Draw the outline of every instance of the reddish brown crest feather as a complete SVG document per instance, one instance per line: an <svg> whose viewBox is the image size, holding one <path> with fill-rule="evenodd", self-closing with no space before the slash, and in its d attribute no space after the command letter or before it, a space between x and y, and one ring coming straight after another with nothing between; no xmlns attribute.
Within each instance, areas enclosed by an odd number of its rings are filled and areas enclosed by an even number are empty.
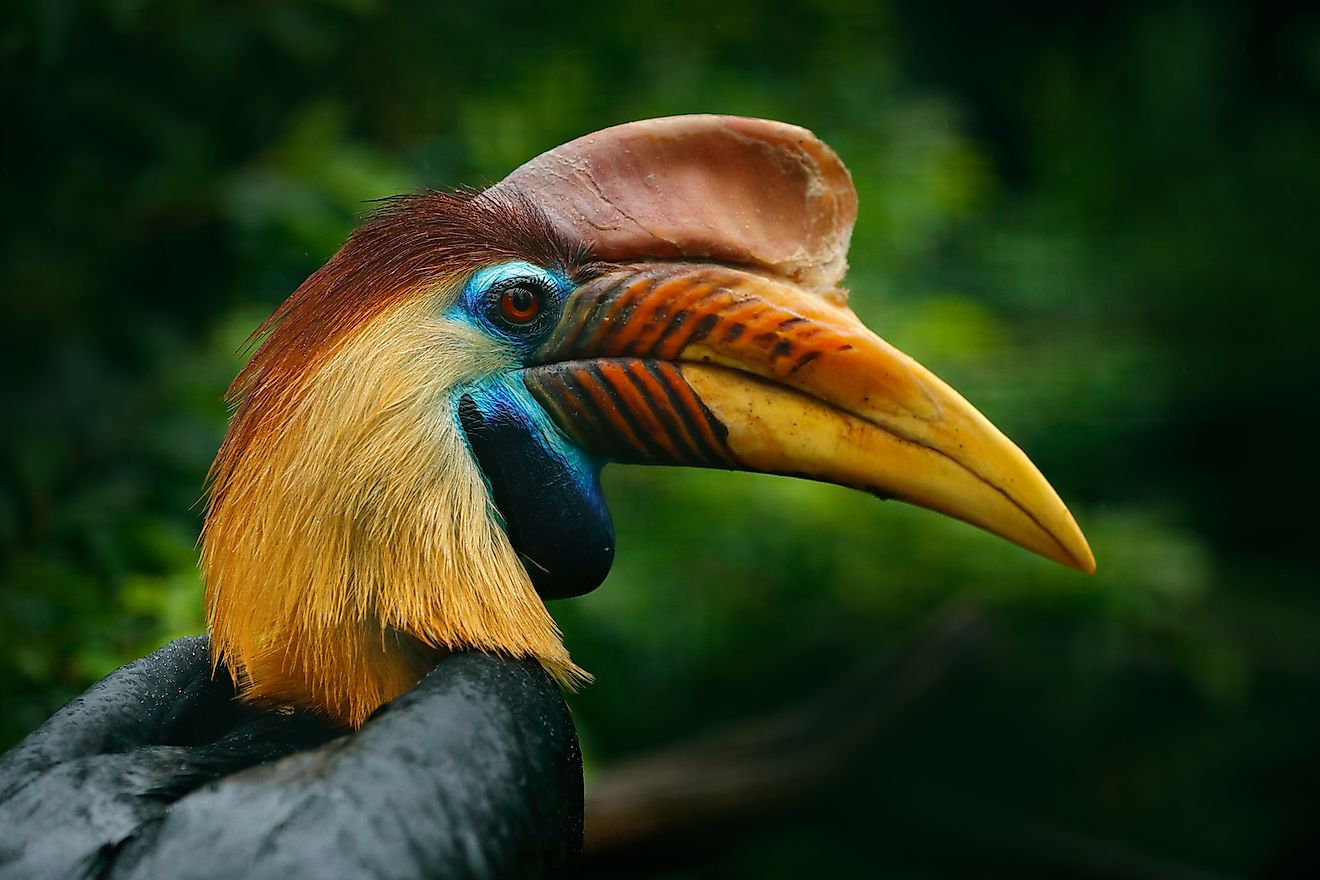
<svg viewBox="0 0 1320 880"><path fill-rule="evenodd" d="M326 264L309 277L254 333L251 340L264 339L229 389L228 399L239 406L212 469L213 506L222 492L229 467L261 431L279 425L278 417L295 398L310 366L350 333L418 290L499 261L524 260L543 266L559 268L571 277L580 275L589 258L586 247L565 237L532 202L518 192L427 192L390 198L364 223Z"/></svg>

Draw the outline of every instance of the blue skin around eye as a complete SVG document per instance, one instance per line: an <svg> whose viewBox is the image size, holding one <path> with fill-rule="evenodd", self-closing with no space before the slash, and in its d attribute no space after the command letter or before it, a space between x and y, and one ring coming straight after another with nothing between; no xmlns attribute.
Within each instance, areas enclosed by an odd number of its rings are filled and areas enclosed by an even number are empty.
<svg viewBox="0 0 1320 880"><path fill-rule="evenodd" d="M468 445L486 481L506 531L539 593L546 599L580 595L600 585L612 564L614 545L613 525L600 488L599 473L604 462L590 456L570 441L528 391L518 370L483 377L453 390L454 411ZM558 300L545 305L557 312L571 285L557 274L524 262L513 262L481 269L470 279L448 317L466 322L501 341L513 344L526 357L540 340L520 337L486 318L485 294L492 286L513 278L540 279Z"/></svg>
<svg viewBox="0 0 1320 880"><path fill-rule="evenodd" d="M514 279L525 279L537 282L548 294L542 310L548 315L556 315L573 286L569 280L560 274L524 261L512 261L478 269L465 284L462 293L450 314L474 325L489 335L513 345L525 357L540 343L540 338L515 333L489 320L485 300L488 291L503 282Z"/></svg>

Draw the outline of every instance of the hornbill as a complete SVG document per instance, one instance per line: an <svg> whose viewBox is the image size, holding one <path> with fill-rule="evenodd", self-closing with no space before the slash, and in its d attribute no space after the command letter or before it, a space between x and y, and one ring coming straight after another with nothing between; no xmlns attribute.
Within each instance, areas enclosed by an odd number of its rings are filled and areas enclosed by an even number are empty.
<svg viewBox="0 0 1320 880"><path fill-rule="evenodd" d="M559 690L587 677L570 659L543 600L585 594L606 578L616 546L598 475L607 461L751 470L827 481L928 507L989 530L1060 563L1091 572L1095 561L1069 511L1027 457L949 386L866 328L847 307L842 281L857 201L847 169L826 145L801 127L742 117L686 116L631 123L586 136L538 156L483 192L429 192L390 199L256 331L262 341L230 390L237 407L211 473L201 556L210 638L175 643L113 674L54 716L0 762L0 873L15 876L556 876L573 872L580 851L582 784L576 738Z"/></svg>

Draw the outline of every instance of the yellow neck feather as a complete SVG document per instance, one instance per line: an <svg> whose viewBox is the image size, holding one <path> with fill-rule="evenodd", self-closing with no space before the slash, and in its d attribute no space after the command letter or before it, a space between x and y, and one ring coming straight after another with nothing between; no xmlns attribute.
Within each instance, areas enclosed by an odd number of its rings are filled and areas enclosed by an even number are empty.
<svg viewBox="0 0 1320 880"><path fill-rule="evenodd" d="M377 708L417 682L443 651L470 648L536 659L566 686L586 677L570 660L556 628L495 517L486 487L460 435L448 394L456 384L507 366L502 353L470 326L436 317L449 295L413 297L351 333L300 378L299 387L273 405L277 412L218 476L203 535L202 565L214 655L235 673L246 699L311 708L356 728Z"/></svg>

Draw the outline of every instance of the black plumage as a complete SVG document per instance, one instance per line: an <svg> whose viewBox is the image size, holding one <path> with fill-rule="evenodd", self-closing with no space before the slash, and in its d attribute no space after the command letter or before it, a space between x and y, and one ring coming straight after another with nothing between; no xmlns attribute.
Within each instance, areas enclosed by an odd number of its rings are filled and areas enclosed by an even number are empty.
<svg viewBox="0 0 1320 880"><path fill-rule="evenodd" d="M582 841L582 774L575 729L559 691L539 665L468 652L448 656L416 687L378 712L359 732L349 733L307 713L263 712L240 703L223 668L213 678L206 638L201 637L180 640L113 673L51 718L0 760L0 877L205 878L389 877L394 878L560 877L576 873Z"/></svg>

